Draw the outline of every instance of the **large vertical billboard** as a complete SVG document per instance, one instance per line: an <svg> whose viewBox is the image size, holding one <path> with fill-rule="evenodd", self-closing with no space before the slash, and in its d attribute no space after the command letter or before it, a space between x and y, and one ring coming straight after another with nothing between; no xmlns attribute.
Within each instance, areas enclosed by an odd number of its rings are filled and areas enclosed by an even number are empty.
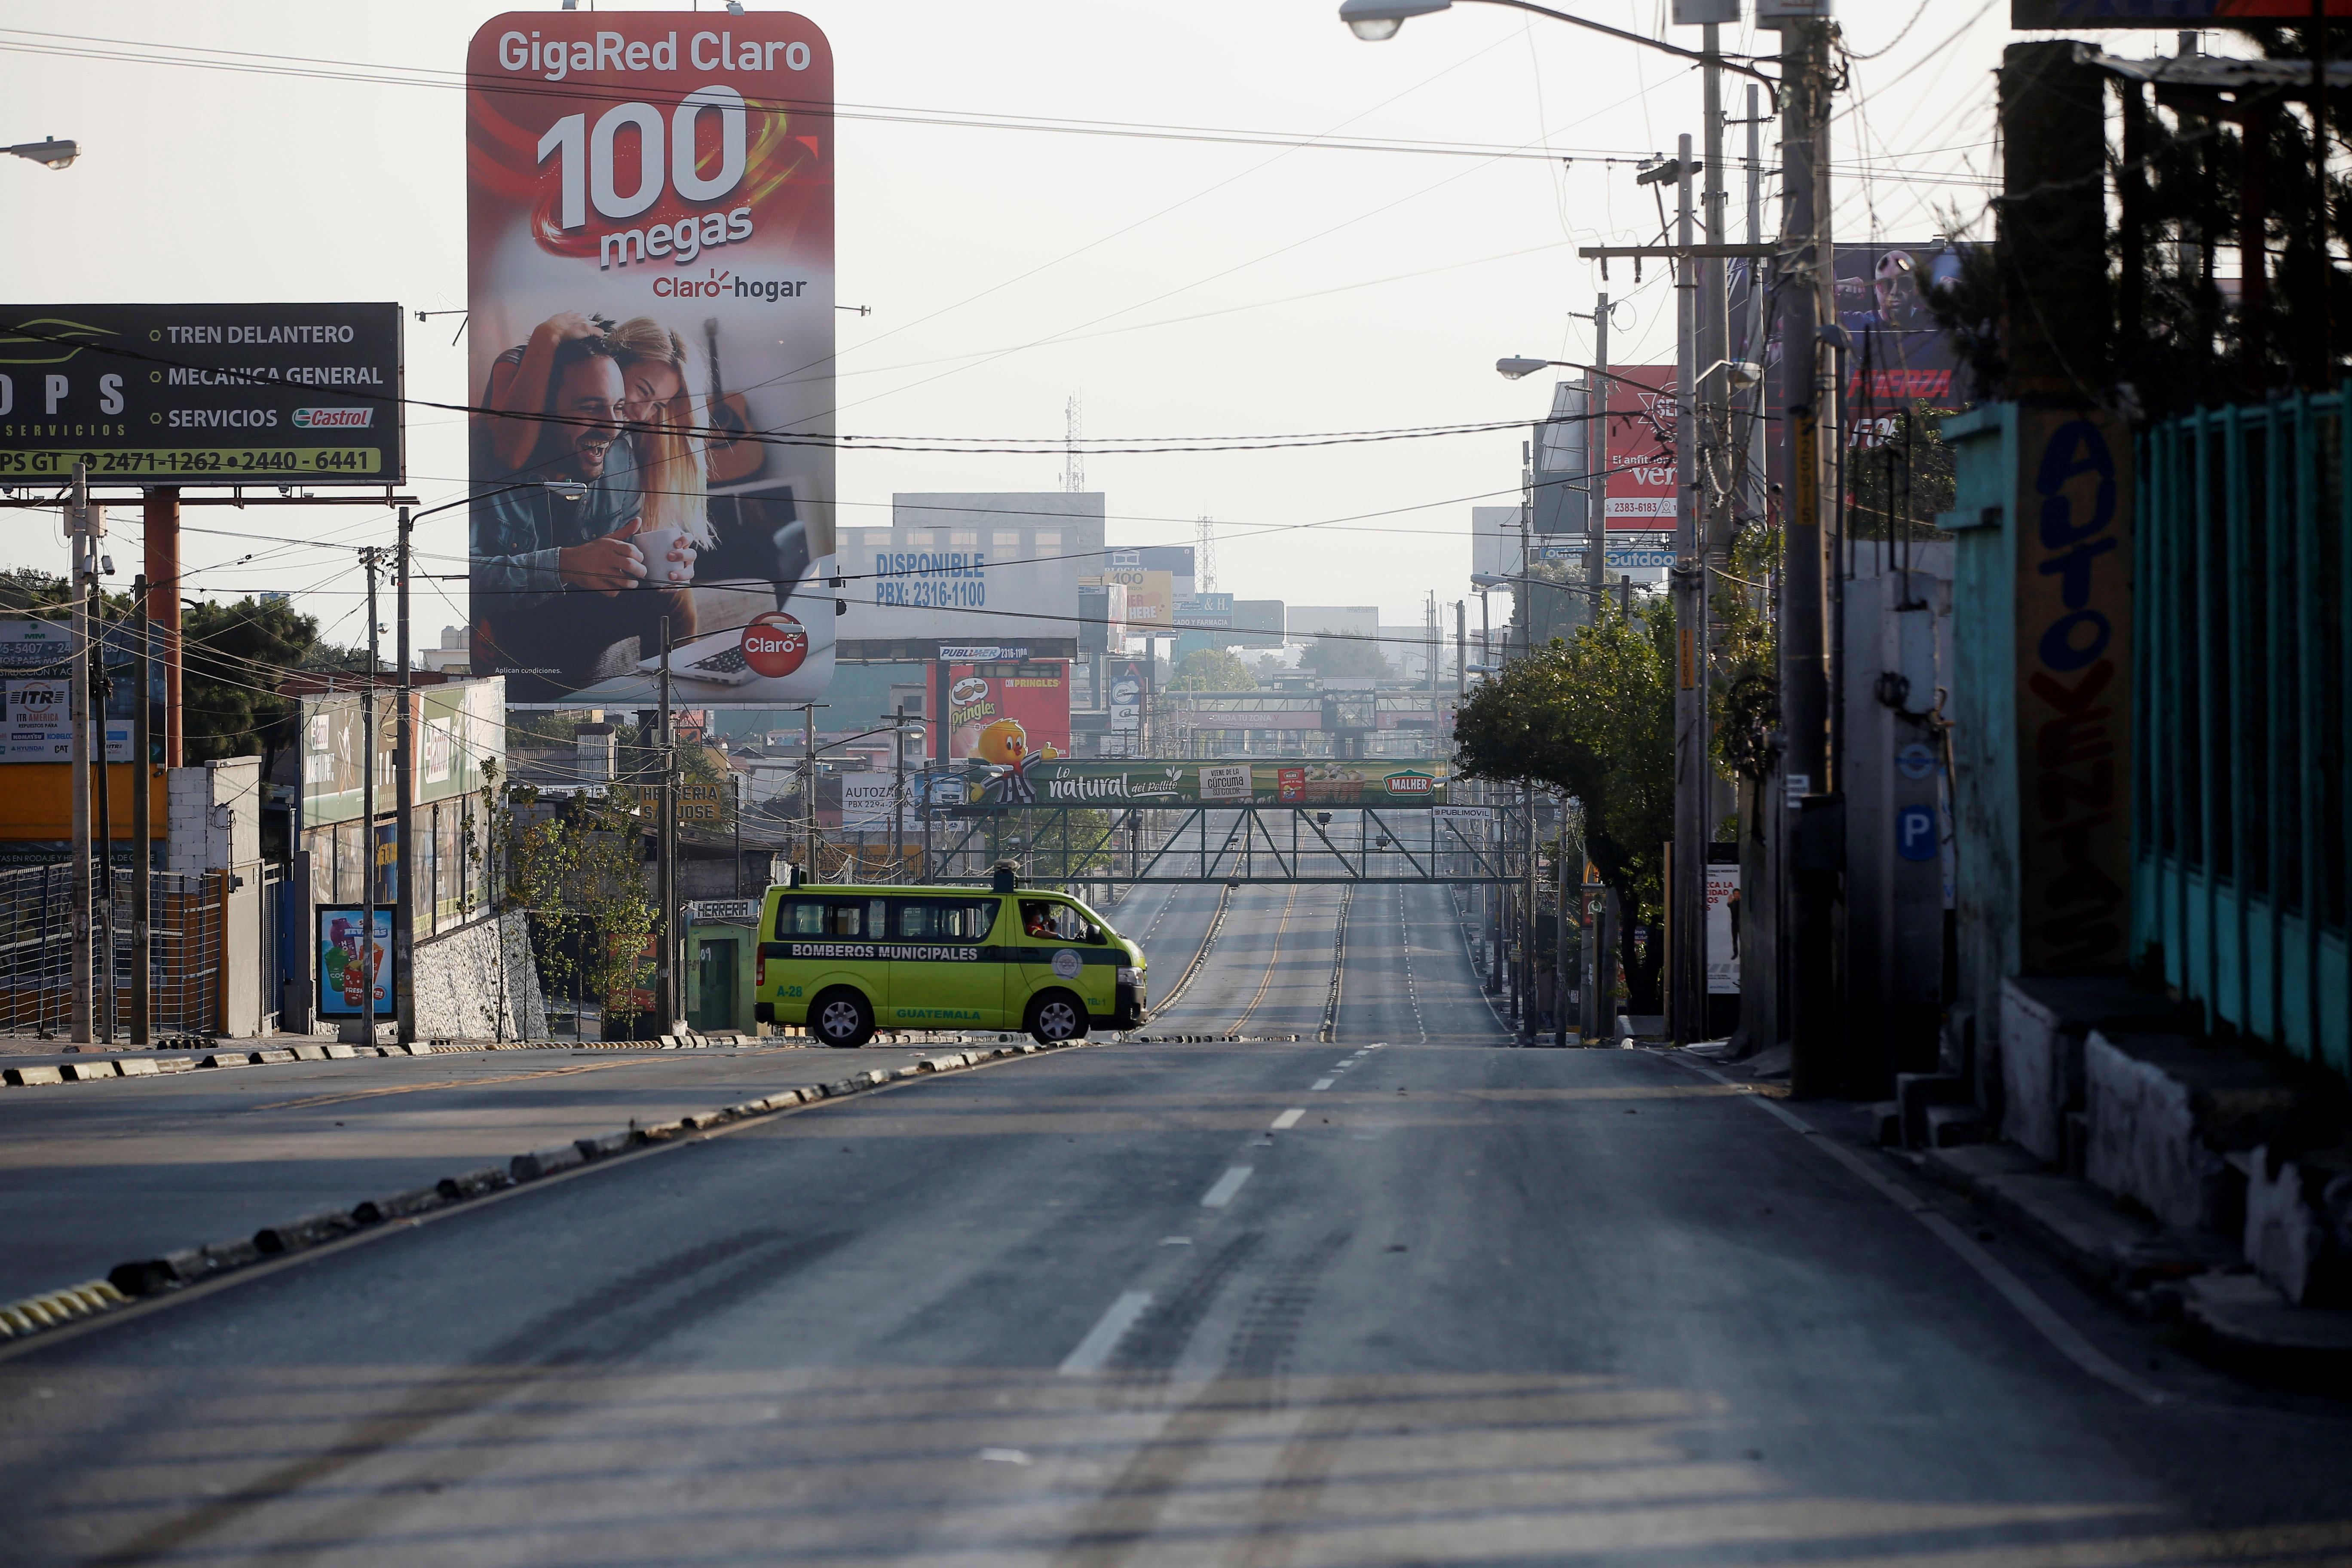
<svg viewBox="0 0 2352 1568"><path fill-rule="evenodd" d="M1677 490L1675 450L1677 368L1670 365L1618 367L1612 372L1605 412L1604 529L1608 531L1671 531L1676 527Z"/></svg>
<svg viewBox="0 0 2352 1568"><path fill-rule="evenodd" d="M471 641L475 673L505 676L511 704L650 703L665 624L672 640L676 702L692 706L772 706L821 696L835 661L833 395L834 316L833 79L829 44L813 22L794 15L542 11L499 16L476 33L468 58L467 127L471 469Z"/></svg>

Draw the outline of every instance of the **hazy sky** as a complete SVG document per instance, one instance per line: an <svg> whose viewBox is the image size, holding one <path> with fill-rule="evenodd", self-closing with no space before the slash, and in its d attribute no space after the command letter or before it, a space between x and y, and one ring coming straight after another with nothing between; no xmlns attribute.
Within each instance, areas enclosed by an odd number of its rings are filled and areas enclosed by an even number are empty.
<svg viewBox="0 0 2352 1568"><path fill-rule="evenodd" d="M1057 437L1075 393L1090 436L1210 436L1391 428L1538 416L1549 382L1504 383L1490 367L1502 353L1584 359L1598 273L1576 245L1653 238L1657 211L1632 163L1697 130L1698 78L1669 57L1493 6L1464 5L1367 46L1337 22L1335 0L902 0L805 6L834 41L843 107L1476 144L1476 156L1249 145L845 118L839 126L839 298L873 314L841 317L840 430L855 434ZM285 74L268 55L453 74L491 6L452 0L85 0L71 8L7 6L0 23L45 22L73 36L0 28L1 137L79 137L86 154L64 174L10 159L0 173L8 231L5 296L23 301L394 300L414 311L464 305L462 98L450 79L357 83ZM1087 458L1087 485L1106 491L1114 542L1191 542L1198 516L1219 519L1219 586L1297 603L1378 603L1385 619L1418 621L1423 593L1464 594L1469 508L1514 499L1520 435L1500 433L1284 451ZM1921 239L1982 215L1995 162L1991 73L2008 33L2005 2L1845 0L1841 18L1858 60L1836 143L1839 237ZM352 545L390 539L390 517L375 509L191 510L184 553L193 596L293 591L340 641L364 638ZM893 491L1056 489L1058 458L844 453L839 468L844 524L883 520ZM1620 364L1672 360L1672 294L1655 268L1638 287L1619 264L1612 356ZM459 416L412 413L410 489L429 505L459 494L464 450ZM456 318L409 319L406 371L412 395L457 403L466 396ZM62 570L67 558L54 513L23 512L0 562ZM1697 29L1667 29L1665 0L1584 0L1582 15L1695 47ZM462 574L462 509L420 527L433 569ZM433 584L417 611L425 640L462 617L463 582ZM2170 49L2170 34L2110 35L2119 53ZM136 517L116 518L118 563L135 571ZM1733 47L1770 49L1777 36L1743 33Z"/></svg>

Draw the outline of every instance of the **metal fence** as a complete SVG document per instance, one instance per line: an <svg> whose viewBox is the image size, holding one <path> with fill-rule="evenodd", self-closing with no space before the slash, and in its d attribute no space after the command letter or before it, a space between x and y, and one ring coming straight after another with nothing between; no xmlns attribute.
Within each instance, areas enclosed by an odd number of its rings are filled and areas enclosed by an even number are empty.
<svg viewBox="0 0 2352 1568"><path fill-rule="evenodd" d="M2352 1076L2352 975L2347 975L2347 730L2352 723L2352 646L2344 620L2352 604L2352 490L2346 485L2345 455L2352 447L2352 391L2202 412L2156 426L2143 437L2138 493L2134 949L2183 994L2204 1005L2210 1018Z"/></svg>
<svg viewBox="0 0 2352 1568"><path fill-rule="evenodd" d="M231 874L215 871L196 874L150 872L150 940L148 953L152 1038L207 1037L225 1028L225 961ZM69 1038L73 1016L73 963L69 914L73 880L71 866L59 864L0 871L0 1035ZM94 901L94 923L100 952L111 957L96 973L92 1014L100 1035L121 1042L129 1038L137 947L133 913L134 871L117 868ZM265 985L278 964L274 941L264 940L260 954ZM281 889L274 868L262 873L265 903Z"/></svg>

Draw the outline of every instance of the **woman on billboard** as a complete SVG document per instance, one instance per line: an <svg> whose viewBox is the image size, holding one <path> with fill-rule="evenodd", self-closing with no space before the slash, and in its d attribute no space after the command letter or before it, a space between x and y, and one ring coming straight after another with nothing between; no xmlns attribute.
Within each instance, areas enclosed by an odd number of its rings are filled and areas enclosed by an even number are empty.
<svg viewBox="0 0 2352 1568"><path fill-rule="evenodd" d="M487 496L477 507L477 556L494 567L514 563L507 602L479 606L477 623L488 644L555 658L509 685L517 700L556 696L631 668L656 647L665 616L674 642L685 641L698 629L691 585L697 555L713 542L707 513L705 466L683 337L646 316L618 323L572 311L550 318L493 363L485 393L483 441L506 482L569 479L588 488L583 500L567 503L550 491L524 489ZM610 413L581 417L577 411L608 404Z"/></svg>

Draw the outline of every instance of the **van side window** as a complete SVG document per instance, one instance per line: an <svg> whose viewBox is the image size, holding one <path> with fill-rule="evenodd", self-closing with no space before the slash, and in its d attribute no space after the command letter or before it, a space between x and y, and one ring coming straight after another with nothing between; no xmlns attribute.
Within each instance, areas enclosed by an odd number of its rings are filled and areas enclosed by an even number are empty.
<svg viewBox="0 0 2352 1568"><path fill-rule="evenodd" d="M893 900L893 936L906 940L976 942L983 939L993 921L996 905L948 899L908 899Z"/></svg>
<svg viewBox="0 0 2352 1568"><path fill-rule="evenodd" d="M783 900L780 903L775 933L778 938L822 935L824 931L824 906L821 901L813 900Z"/></svg>
<svg viewBox="0 0 2352 1568"><path fill-rule="evenodd" d="M1032 939L1095 944L1104 941L1099 930L1073 906L1056 901L1039 900L1023 900L1020 908L1023 934Z"/></svg>
<svg viewBox="0 0 2352 1568"><path fill-rule="evenodd" d="M884 934L884 900L832 901L826 905L825 934L843 937L880 936Z"/></svg>

